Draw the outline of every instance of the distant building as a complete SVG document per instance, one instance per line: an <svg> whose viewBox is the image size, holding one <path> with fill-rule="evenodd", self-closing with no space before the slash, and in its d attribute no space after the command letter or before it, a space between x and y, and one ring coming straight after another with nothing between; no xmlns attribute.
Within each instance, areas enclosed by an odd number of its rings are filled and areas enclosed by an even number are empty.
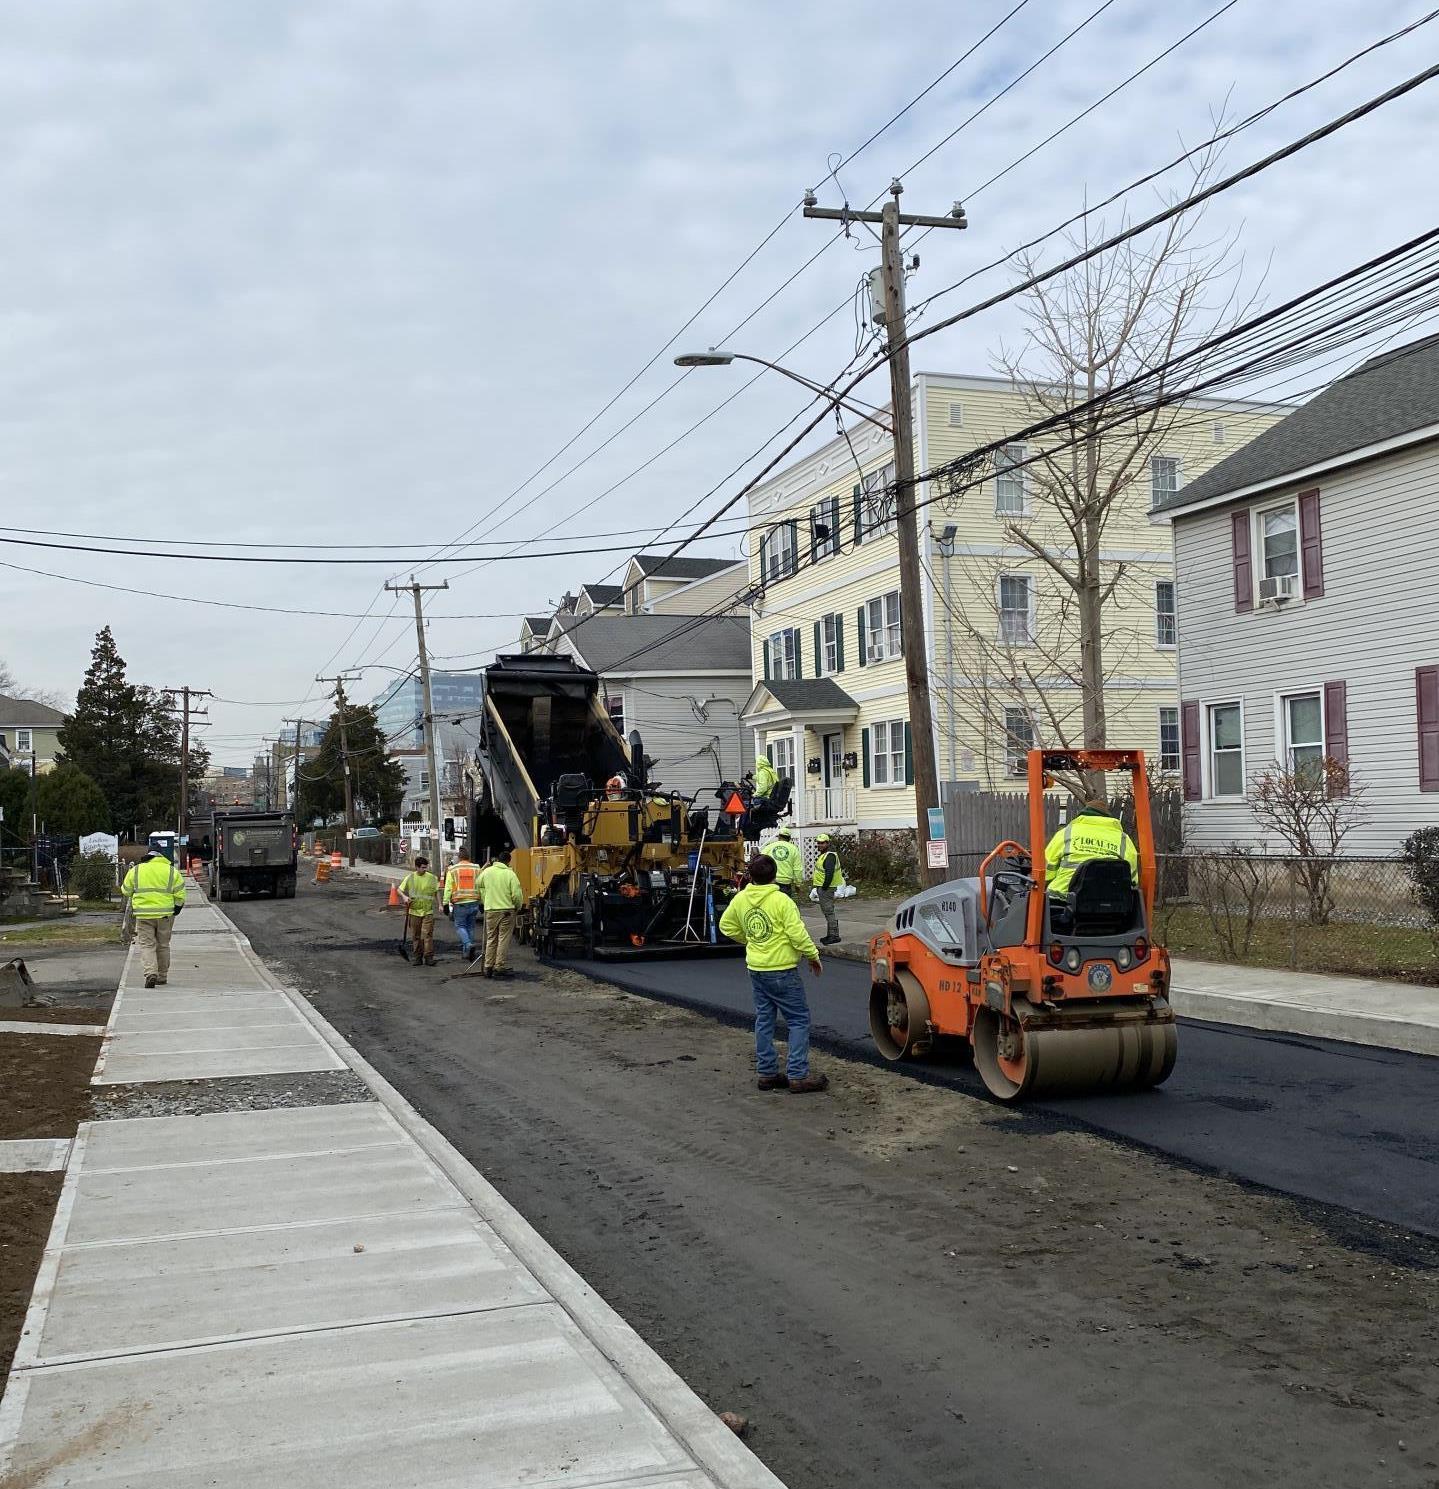
<svg viewBox="0 0 1439 1489"><path fill-rule="evenodd" d="M422 750L424 746L423 725L424 708L420 680L416 677L407 677L389 686L374 702L379 726L393 751ZM433 671L431 675L432 704L436 716L441 722L468 711L477 711L482 704L483 674L474 672L456 673Z"/></svg>
<svg viewBox="0 0 1439 1489"><path fill-rule="evenodd" d="M67 718L62 711L32 700L0 695L0 741L11 757L11 763L28 765L28 758L33 752L37 773L44 773L51 769L59 752L58 732Z"/></svg>

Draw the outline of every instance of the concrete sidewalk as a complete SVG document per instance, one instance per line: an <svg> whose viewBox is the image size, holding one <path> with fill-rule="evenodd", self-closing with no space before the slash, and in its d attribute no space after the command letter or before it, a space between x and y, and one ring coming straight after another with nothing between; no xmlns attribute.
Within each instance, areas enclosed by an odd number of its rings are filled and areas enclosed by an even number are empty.
<svg viewBox="0 0 1439 1489"><path fill-rule="evenodd" d="M169 985L145 991L134 952L127 961L95 1082L132 1085L179 1080L239 1109L83 1123L76 1138L52 1230L0 1411L0 1484L251 1488L258 1485L422 1486L606 1486L611 1489L776 1489L780 1483L440 1134L430 1126L294 991L280 986L224 915L199 899L177 921ZM247 1108L228 1077L279 1074L296 1089L319 1073L349 1070L370 1089L307 1104Z"/></svg>

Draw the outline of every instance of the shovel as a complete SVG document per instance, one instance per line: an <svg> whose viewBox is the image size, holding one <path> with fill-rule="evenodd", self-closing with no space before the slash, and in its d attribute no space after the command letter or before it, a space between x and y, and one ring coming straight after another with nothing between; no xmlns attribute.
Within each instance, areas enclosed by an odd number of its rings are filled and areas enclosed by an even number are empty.
<svg viewBox="0 0 1439 1489"><path fill-rule="evenodd" d="M407 910L401 937L396 946L397 953L408 962L410 958L408 944L408 937L410 921L410 917Z"/></svg>

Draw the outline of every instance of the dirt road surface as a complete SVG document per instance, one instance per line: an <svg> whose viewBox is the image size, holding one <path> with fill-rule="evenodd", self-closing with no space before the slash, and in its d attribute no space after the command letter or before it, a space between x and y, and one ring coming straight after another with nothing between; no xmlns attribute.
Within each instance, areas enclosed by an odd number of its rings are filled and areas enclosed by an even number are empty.
<svg viewBox="0 0 1439 1489"><path fill-rule="evenodd" d="M829 1057L834 1090L821 1098L755 1093L750 1042L741 1030L517 955L518 978L501 984L461 976L451 929L442 921L438 969L411 969L388 949L398 929L371 885L304 887L298 899L227 906L254 941L716 1409L744 1413L755 1450L792 1488L1066 1485L1066 1489L1439 1486L1439 1273L1417 1237L1403 1262L1344 1243L1297 1205L1080 1129L1039 1125L973 1095Z"/></svg>

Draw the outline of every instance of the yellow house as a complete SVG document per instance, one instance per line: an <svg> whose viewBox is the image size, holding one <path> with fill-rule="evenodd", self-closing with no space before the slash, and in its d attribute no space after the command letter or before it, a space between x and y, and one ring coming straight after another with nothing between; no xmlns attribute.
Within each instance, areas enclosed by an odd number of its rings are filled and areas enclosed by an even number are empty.
<svg viewBox="0 0 1439 1489"><path fill-rule="evenodd" d="M750 581L763 590L752 607L753 688L742 717L777 768L794 782L795 825L862 831L914 827L916 815L898 572L891 436L873 423L860 423L755 489L749 500ZM1001 788L1016 781L1030 743L1082 743L1084 706L1074 593L1060 573L1072 564L1076 543L1063 518L1063 441L1012 442L945 482L924 480L919 489L924 631L934 703L938 776L962 790ZM1103 604L1102 695L1110 743L1141 746L1164 768L1178 770L1177 626L1170 538L1147 517L1155 501L1239 448L1289 411L1286 406L1194 399L1124 444L1108 435L1105 454L1120 470L1119 494L1110 505L1098 553L1112 591ZM1026 429L1043 415L1034 395L1006 378L920 373L914 381L916 470L923 473Z"/></svg>

